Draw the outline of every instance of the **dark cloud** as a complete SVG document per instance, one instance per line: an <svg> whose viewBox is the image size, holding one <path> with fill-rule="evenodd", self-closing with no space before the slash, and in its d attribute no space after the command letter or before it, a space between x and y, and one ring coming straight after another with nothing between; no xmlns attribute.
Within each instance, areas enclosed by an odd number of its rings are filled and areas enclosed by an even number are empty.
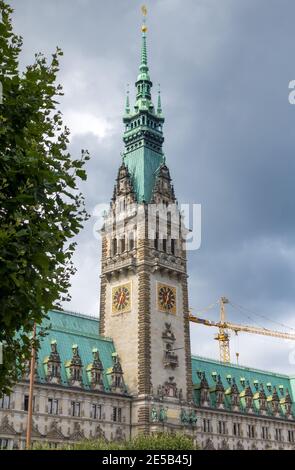
<svg viewBox="0 0 295 470"><path fill-rule="evenodd" d="M288 103L288 82L295 78L295 69L292 54L295 6L292 0L156 0L147 2L150 12L149 18L148 51L151 74L154 84L161 83L163 108L166 119L165 130L165 151L179 201L202 203L202 247L196 252L190 253L190 302L196 309L210 304L223 295L273 320L295 326L294 313L295 298L294 279L294 206L295 138L294 134L295 108ZM139 59L140 29L139 1L53 0L44 3L37 0L15 0L15 27L24 37L23 64L30 62L36 49L49 54L57 43L65 52L60 77L66 94L60 106L73 131L71 146L73 153L89 147L93 158L88 165L89 181L83 187L90 212L99 203L109 201L120 159L122 126L121 121L126 83L135 81ZM79 271L73 280L73 299L70 308L96 314L98 309L99 261L98 242L92 234L94 220L90 220L78 239L79 243L75 259ZM295 370L289 359L290 346L280 341L245 335L241 339L241 360L258 366L290 371ZM213 332L192 326L193 352L203 355L217 355L217 346L213 349ZM231 319L250 323L259 317L245 318L238 310L228 309ZM279 325L260 319L260 323L270 328L280 329ZM203 314L217 318L217 310Z"/></svg>

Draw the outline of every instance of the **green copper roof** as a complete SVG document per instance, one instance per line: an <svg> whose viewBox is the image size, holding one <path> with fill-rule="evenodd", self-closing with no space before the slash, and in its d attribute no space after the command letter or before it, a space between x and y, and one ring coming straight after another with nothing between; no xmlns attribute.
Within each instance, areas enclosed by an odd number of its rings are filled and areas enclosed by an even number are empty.
<svg viewBox="0 0 295 470"><path fill-rule="evenodd" d="M86 390L90 388L87 372L87 367L93 362L93 350L97 350L104 369L103 379L105 390L110 391L110 377L108 373L113 367L113 359L116 354L113 340L99 336L99 321L95 318L71 312L61 311L49 311L48 319L43 322L42 327L48 328L47 334L41 341L41 347L38 353L38 381L46 384L46 361L51 351L51 343L55 340L61 363L61 372L62 380L61 385L68 386L68 378L65 367L72 357L72 346L77 344L83 367L83 386ZM255 412L259 412L258 395L261 383L269 403L275 388L281 405L281 413L283 417L285 397L288 389L293 403L295 399L295 378L287 375L231 364L225 364L215 360L196 356L192 356L192 376L195 392L195 402L199 404L200 383L203 372L209 385L211 406L215 407L217 380L219 375L225 391L225 407L230 408L230 388L234 379L238 388L241 405L241 411L243 411L245 390L248 385L252 389ZM292 408L295 413L294 402Z"/></svg>
<svg viewBox="0 0 295 470"><path fill-rule="evenodd" d="M148 64L147 57L147 49L146 38L146 34L144 31L142 34L141 59L141 61L139 70L140 72L138 76L137 81L143 80L150 81Z"/></svg>
<svg viewBox="0 0 295 470"><path fill-rule="evenodd" d="M151 198L155 182L155 175L157 170L164 161L164 155L162 150L162 146L164 139L162 129L164 118L162 114L161 98L159 93L158 100L157 111L155 111L151 94L152 83L150 79L147 57L147 42L145 30L142 34L141 57L138 77L135 84L136 90L136 99L134 107L132 111L130 106L129 91L127 93L124 118L125 129L123 139L125 146L123 160L130 173L137 201L149 203Z"/></svg>
<svg viewBox="0 0 295 470"><path fill-rule="evenodd" d="M280 401L283 401L288 389L291 396L292 402L295 402L295 378L286 375L233 364L224 364L222 362L197 356L192 356L192 375L195 392L195 398L198 404L199 398L199 392L201 376L204 371L211 393L216 386L216 378L220 375L221 381L225 390L225 406L231 407L228 395L230 387L234 379L239 391L240 397L243 397L245 389L249 384L254 396L254 408L258 413L259 409L257 401L259 389L262 383L266 396L270 401L275 387L278 394ZM214 393L210 394L211 405L215 406L216 397ZM295 408L293 403L293 412L295 412ZM241 401L243 406L243 398Z"/></svg>
<svg viewBox="0 0 295 470"><path fill-rule="evenodd" d="M164 161L164 156L148 148L142 146L124 156L124 162L127 166L132 179L135 193L136 193L138 202L150 202L155 180L156 173L158 169Z"/></svg>
<svg viewBox="0 0 295 470"><path fill-rule="evenodd" d="M49 319L43 322L42 327L48 328L47 335L41 340L41 347L38 353L38 381L46 383L44 361L50 355L51 349L50 344L54 339L57 344L57 350L60 356L62 385L68 387L68 382L65 364L72 359L72 348L75 343L78 347L83 366L83 374L82 379L84 388L90 388L86 370L87 366L93 362L93 358L92 353L95 348L97 349L104 369L103 380L105 389L109 391L109 383L106 375L106 371L113 366L112 354L116 351L112 340L101 337L98 333L99 329L99 321L95 318L90 317L75 313L63 311L49 311L48 314Z"/></svg>

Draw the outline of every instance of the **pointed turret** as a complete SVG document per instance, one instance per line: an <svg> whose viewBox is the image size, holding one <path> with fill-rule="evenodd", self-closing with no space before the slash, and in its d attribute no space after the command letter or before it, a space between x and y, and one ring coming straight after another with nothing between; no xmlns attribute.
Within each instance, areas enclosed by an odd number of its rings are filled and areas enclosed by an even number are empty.
<svg viewBox="0 0 295 470"><path fill-rule="evenodd" d="M129 83L127 86L126 99L125 110L125 114L128 115L130 114L130 107L129 92Z"/></svg>
<svg viewBox="0 0 295 470"><path fill-rule="evenodd" d="M161 116L162 114L161 96L160 86L159 84L158 96L157 111L157 115Z"/></svg>
<svg viewBox="0 0 295 470"><path fill-rule="evenodd" d="M145 110L154 111L154 107L152 102L151 93L152 83L150 79L149 73L149 69L147 59L147 41L146 34L147 28L143 24L142 29L141 59L140 61L139 74L137 80L135 84L137 91L136 98L135 111L141 110Z"/></svg>

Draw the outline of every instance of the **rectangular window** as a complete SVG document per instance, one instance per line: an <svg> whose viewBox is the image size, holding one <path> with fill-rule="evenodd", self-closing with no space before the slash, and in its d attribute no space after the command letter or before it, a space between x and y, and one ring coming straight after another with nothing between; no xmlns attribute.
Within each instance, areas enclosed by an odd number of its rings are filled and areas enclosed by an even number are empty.
<svg viewBox="0 0 295 470"><path fill-rule="evenodd" d="M101 419L101 413L102 409L101 405L96 404L92 404L92 406L91 415L92 419Z"/></svg>
<svg viewBox="0 0 295 470"><path fill-rule="evenodd" d="M23 407L24 411L28 411L29 405L29 395L24 395ZM33 412L35 409L35 397L33 397Z"/></svg>
<svg viewBox="0 0 295 470"><path fill-rule="evenodd" d="M288 440L290 443L294 443L294 431L290 430L288 430Z"/></svg>
<svg viewBox="0 0 295 470"><path fill-rule="evenodd" d="M80 402L78 402L72 401L71 404L71 415L74 417L80 417L80 411L81 409Z"/></svg>
<svg viewBox="0 0 295 470"><path fill-rule="evenodd" d="M122 411L120 407L113 407L113 421L116 422L121 422L122 416Z"/></svg>
<svg viewBox="0 0 295 470"><path fill-rule="evenodd" d="M253 438L255 437L255 429L254 425L248 425L248 437Z"/></svg>
<svg viewBox="0 0 295 470"><path fill-rule="evenodd" d="M9 441L8 439L0 439L0 448L1 450L5 450L8 449Z"/></svg>
<svg viewBox="0 0 295 470"><path fill-rule="evenodd" d="M163 251L166 252L167 250L167 240L165 239L162 240Z"/></svg>
<svg viewBox="0 0 295 470"><path fill-rule="evenodd" d="M48 413L51 414L57 415L58 413L58 399L48 398Z"/></svg>
<svg viewBox="0 0 295 470"><path fill-rule="evenodd" d="M159 246L158 242L159 240L157 236L154 240L154 247L157 251L158 250L158 246Z"/></svg>
<svg viewBox="0 0 295 470"><path fill-rule="evenodd" d="M0 398L0 408L3 409L9 409L10 407L10 396L8 395L2 395L4 396Z"/></svg>
<svg viewBox="0 0 295 470"><path fill-rule="evenodd" d="M209 419L203 419L203 431L206 432L210 432L211 428L211 424Z"/></svg>
<svg viewBox="0 0 295 470"><path fill-rule="evenodd" d="M233 426L233 432L234 436L241 436L241 424L239 423L234 423Z"/></svg>
<svg viewBox="0 0 295 470"><path fill-rule="evenodd" d="M171 239L171 252L174 256L175 254L175 240L173 239Z"/></svg>
<svg viewBox="0 0 295 470"><path fill-rule="evenodd" d="M219 421L218 424L218 430L219 434L226 434L226 427L224 426L227 424L223 421Z"/></svg>
<svg viewBox="0 0 295 470"><path fill-rule="evenodd" d="M276 428L275 431L275 438L277 441L281 441L282 439L282 430L280 428Z"/></svg>
<svg viewBox="0 0 295 470"><path fill-rule="evenodd" d="M262 429L262 438L266 440L269 439L269 434L268 427L263 426Z"/></svg>

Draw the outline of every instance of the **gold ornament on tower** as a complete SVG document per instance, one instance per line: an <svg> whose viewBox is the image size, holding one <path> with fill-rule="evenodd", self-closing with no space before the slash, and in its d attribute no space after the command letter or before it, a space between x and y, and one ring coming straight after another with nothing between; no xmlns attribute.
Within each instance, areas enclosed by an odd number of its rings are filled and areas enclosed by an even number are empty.
<svg viewBox="0 0 295 470"><path fill-rule="evenodd" d="M142 5L141 10L143 17L143 23L141 29L143 33L147 32L147 27L145 23L145 18L147 15L147 9L145 5Z"/></svg>

